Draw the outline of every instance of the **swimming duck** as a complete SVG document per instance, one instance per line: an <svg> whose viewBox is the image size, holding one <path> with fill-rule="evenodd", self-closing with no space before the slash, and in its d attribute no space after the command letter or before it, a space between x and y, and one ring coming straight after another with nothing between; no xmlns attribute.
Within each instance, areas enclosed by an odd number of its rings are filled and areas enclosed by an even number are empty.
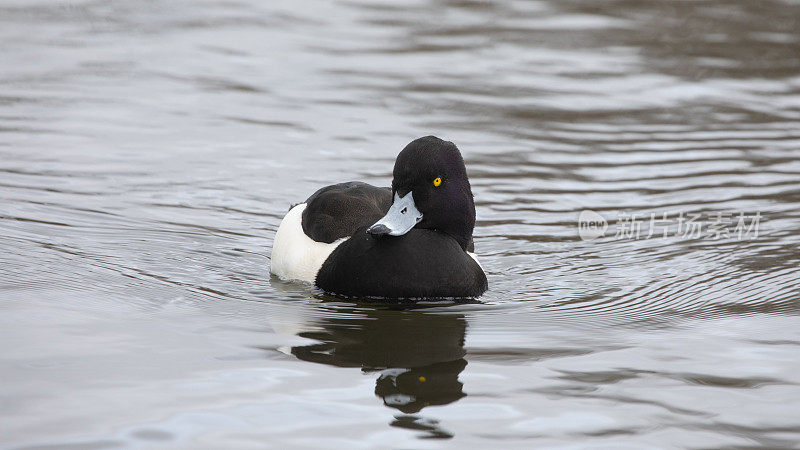
<svg viewBox="0 0 800 450"><path fill-rule="evenodd" d="M271 256L270 272L283 279L313 283L325 292L342 297L396 299L476 298L487 290L487 278L474 254L472 235L476 217L473 196L462 156L456 145L432 135L411 141L399 154L395 162L391 188L376 187L362 182L347 182L320 188L304 202L292 207L283 219L276 233Z"/></svg>

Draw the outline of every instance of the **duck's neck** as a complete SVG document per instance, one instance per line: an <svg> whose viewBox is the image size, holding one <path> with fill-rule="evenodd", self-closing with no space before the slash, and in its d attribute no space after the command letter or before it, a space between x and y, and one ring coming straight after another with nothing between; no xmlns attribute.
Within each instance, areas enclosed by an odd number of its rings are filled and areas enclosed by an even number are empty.
<svg viewBox="0 0 800 450"><path fill-rule="evenodd" d="M467 208L465 215L461 220L453 222L446 230L442 230L456 240L464 251L467 251L472 241L472 237L476 218L474 206L471 201L470 204L471 208Z"/></svg>

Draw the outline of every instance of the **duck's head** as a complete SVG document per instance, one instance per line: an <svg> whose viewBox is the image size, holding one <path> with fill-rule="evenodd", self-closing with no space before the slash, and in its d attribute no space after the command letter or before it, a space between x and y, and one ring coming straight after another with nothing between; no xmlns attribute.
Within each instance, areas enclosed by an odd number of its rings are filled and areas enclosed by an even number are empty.
<svg viewBox="0 0 800 450"><path fill-rule="evenodd" d="M385 216L366 230L373 235L384 235L399 236L405 234L415 227L436 230L450 235L458 241L462 248L466 249L471 239L475 221L475 210L473 196L462 156L454 143L440 139L434 136L428 136L414 140L403 149L398 156L394 165L392 187L393 203Z"/></svg>

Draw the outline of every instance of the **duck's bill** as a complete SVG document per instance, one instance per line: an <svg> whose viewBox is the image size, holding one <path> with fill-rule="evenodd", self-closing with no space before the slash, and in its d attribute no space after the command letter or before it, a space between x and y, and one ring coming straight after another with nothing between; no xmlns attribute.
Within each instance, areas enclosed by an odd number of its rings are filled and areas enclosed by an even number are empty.
<svg viewBox="0 0 800 450"><path fill-rule="evenodd" d="M387 235L398 236L403 235L410 231L418 222L422 220L423 215L418 210L415 205L412 192L408 192L404 197L400 197L398 193L395 194L393 203L386 215L366 230L369 233L375 235Z"/></svg>

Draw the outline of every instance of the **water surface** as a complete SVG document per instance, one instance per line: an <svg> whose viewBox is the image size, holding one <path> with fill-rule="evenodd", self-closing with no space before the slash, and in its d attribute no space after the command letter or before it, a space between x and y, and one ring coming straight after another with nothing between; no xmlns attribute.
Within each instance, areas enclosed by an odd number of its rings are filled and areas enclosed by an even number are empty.
<svg viewBox="0 0 800 450"><path fill-rule="evenodd" d="M557 447L651 448L790 447L800 444L800 5L795 1L550 1L528 2L426 1L413 2L87 1L6 0L0 7L0 441L5 448L508 448ZM394 157L410 140L430 133L455 141L465 157L477 204L476 248L491 287L480 303L409 308L336 301L309 287L268 277L273 234L286 210L322 185L354 179L388 186ZM579 237L578 216L591 209L609 224L604 236L588 241ZM677 218L692 216L704 224L700 233L677 232ZM751 226L757 213L759 228L735 231L740 216ZM642 225L638 238L629 228L632 215Z"/></svg>

